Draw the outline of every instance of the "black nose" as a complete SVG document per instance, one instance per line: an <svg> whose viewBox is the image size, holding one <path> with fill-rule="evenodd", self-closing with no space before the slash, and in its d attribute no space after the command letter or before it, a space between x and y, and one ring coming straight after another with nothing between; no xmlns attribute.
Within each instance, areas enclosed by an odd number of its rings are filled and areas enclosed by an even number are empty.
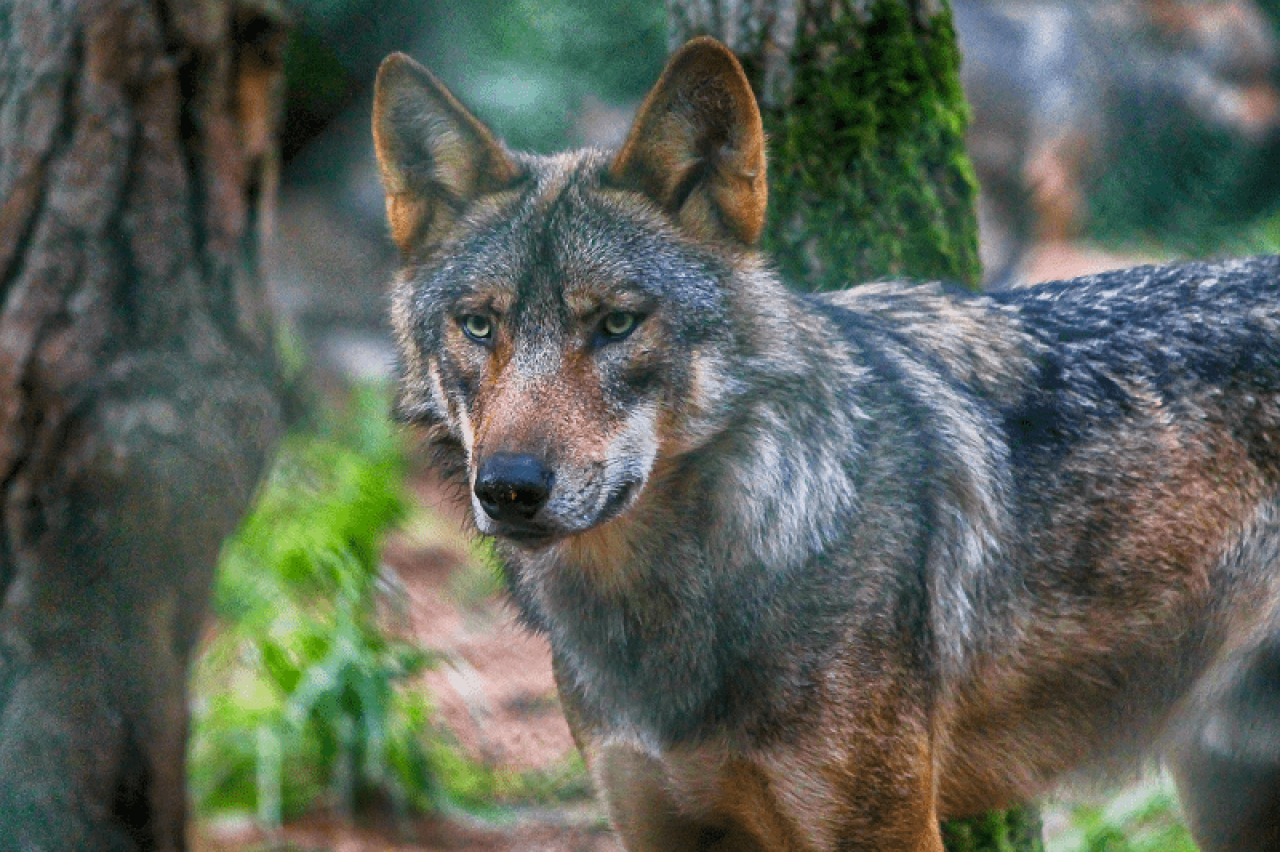
<svg viewBox="0 0 1280 852"><path fill-rule="evenodd" d="M495 520L510 522L529 521L547 503L551 490L554 475L544 464L532 455L524 454L498 453L486 460L477 471L474 492L486 514Z"/></svg>

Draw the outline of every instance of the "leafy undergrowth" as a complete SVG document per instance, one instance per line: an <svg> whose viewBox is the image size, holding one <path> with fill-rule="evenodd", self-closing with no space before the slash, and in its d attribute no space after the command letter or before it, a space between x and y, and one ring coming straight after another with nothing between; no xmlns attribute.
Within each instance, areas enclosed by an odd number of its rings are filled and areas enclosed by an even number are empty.
<svg viewBox="0 0 1280 852"><path fill-rule="evenodd" d="M430 663L429 653L386 634L379 621L378 538L406 512L403 455L386 419L383 394L367 391L354 396L354 416L288 437L251 513L224 547L214 599L216 623L196 670L190 782L197 811L250 811L265 825L274 825L324 799L351 813L367 798L383 797L399 810L430 807L434 793L428 755L420 736L430 717L425 697L397 687Z"/></svg>
<svg viewBox="0 0 1280 852"><path fill-rule="evenodd" d="M1163 775L1154 780L1139 783L1103 799L1059 807L1060 829L1049 833L1046 852L1196 852L1196 847L1182 820L1171 782Z"/></svg>
<svg viewBox="0 0 1280 852"><path fill-rule="evenodd" d="M586 769L580 757L575 754L552 766L536 769L517 770L491 766L465 757L456 746L443 743L432 751L433 764L452 803L473 813L490 816L499 816L508 809L516 807L545 806L588 798L591 792Z"/></svg>

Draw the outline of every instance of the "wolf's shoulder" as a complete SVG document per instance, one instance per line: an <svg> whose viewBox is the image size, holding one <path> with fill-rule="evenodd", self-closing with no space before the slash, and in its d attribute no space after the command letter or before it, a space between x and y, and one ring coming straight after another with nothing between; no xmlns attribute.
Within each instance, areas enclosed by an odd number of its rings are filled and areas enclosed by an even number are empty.
<svg viewBox="0 0 1280 852"><path fill-rule="evenodd" d="M1235 260L1142 266L993 293L971 293L937 283L881 282L808 298L814 309L830 317L850 343L864 351L896 351L945 375L985 397L1009 402L1036 386L1111 387L1116 379L1132 378L1154 387L1169 387L1187 380L1222 381L1227 375L1248 376L1251 384L1280 385L1280 257L1268 256Z"/></svg>
<svg viewBox="0 0 1280 852"><path fill-rule="evenodd" d="M1137 266L1073 278L1028 285L994 293L974 293L944 282L880 281L811 297L816 303L896 323L982 321L997 325L1013 320L1043 335L1057 333L1071 339L1073 328L1089 336L1105 335L1111 330L1134 325L1155 325L1181 317L1212 314L1223 318L1244 317L1259 321L1280 315L1280 254L1237 259Z"/></svg>
<svg viewBox="0 0 1280 852"><path fill-rule="evenodd" d="M982 296L940 283L876 282L837 292L807 296L813 310L830 320L858 361L869 365L891 380L911 383L929 373L932 379L979 396L1007 402L1020 396L1022 385L1034 369L1041 343L1023 332L1017 312Z"/></svg>

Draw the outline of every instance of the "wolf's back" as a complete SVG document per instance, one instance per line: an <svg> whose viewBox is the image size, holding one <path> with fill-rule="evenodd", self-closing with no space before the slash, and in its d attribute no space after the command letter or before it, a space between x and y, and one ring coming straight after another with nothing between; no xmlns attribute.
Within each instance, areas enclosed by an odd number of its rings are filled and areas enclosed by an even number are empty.
<svg viewBox="0 0 1280 852"><path fill-rule="evenodd" d="M1257 463L1280 472L1280 257L1265 258L1130 269L998 294L994 304L1016 313L1022 332L1039 344L1034 388L1024 402L1023 424L1030 432L1043 431L1048 425L1032 422L1037 401L1045 404L1041 412L1054 412L1060 439L1078 438L1077 432L1112 429L1129 417L1215 421L1247 444Z"/></svg>
<svg viewBox="0 0 1280 852"><path fill-rule="evenodd" d="M1230 374L1272 384L1280 377L1280 257L1261 257L1241 260L1132 268L1014 290L994 296L996 303L1016 308L1026 330L1069 359L1139 371L1161 382L1178 382L1194 377L1215 382Z"/></svg>

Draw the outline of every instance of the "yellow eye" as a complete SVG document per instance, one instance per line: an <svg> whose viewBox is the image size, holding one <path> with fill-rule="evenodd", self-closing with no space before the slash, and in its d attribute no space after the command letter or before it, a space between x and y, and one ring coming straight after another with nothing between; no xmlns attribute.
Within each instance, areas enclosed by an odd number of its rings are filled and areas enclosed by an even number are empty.
<svg viewBox="0 0 1280 852"><path fill-rule="evenodd" d="M606 338L618 339L627 335L635 328L638 322L638 316L633 313L622 311L614 311L609 313L604 317L601 327Z"/></svg>
<svg viewBox="0 0 1280 852"><path fill-rule="evenodd" d="M474 340L481 342L486 342L491 338L493 331L493 322L488 318L481 315L466 315L460 318L460 324L465 334Z"/></svg>

